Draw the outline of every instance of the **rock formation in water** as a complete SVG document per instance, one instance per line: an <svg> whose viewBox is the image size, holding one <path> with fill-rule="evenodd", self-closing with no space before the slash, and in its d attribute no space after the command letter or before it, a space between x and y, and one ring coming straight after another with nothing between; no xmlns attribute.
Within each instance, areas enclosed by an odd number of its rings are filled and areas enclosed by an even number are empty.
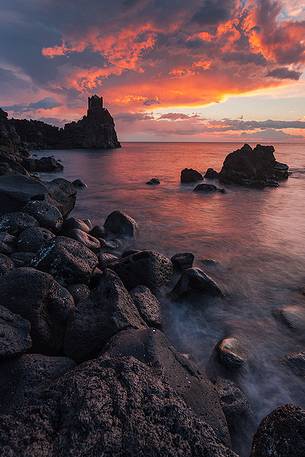
<svg viewBox="0 0 305 457"><path fill-rule="evenodd" d="M80 121L68 123L62 128L55 127L40 121L30 120L19 120L13 119L9 121L15 128L22 141L32 149L60 149L83 148L106 149L119 148L120 146L115 129L114 121L108 110L103 105L103 98L96 95L88 98L88 108L87 113Z"/></svg>

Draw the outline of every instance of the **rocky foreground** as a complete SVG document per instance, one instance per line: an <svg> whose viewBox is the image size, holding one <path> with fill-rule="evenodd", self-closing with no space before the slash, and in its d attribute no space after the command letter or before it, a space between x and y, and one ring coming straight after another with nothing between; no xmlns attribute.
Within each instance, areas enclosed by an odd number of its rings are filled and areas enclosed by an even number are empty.
<svg viewBox="0 0 305 457"><path fill-rule="evenodd" d="M103 226L93 226L89 220L80 220L70 216L76 202L80 182L71 183L61 177L48 182L32 176L24 160L29 160L12 131L3 139L0 184L0 455L4 457L89 457L94 456L233 457L238 455L256 457L300 457L305 455L305 410L293 405L282 406L264 419L255 434L252 449L248 449L248 443L255 431L256 423L246 396L238 386L237 375L247 364L247 353L237 338L227 338L218 343L210 359L207 373L199 371L192 361L181 354L171 345L164 334L163 309L168 300L191 300L195 297L223 297L223 292L216 282L200 269L193 266L194 256L190 253L177 254L170 259L156 251L124 251L125 238L135 237L139 227L131 217L116 210L107 217Z"/></svg>

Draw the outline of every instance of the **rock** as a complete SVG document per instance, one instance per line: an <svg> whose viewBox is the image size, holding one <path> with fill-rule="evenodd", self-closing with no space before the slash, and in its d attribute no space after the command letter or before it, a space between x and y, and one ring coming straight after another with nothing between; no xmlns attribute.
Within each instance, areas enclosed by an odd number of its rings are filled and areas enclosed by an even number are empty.
<svg viewBox="0 0 305 457"><path fill-rule="evenodd" d="M62 215L57 207L50 204L44 201L30 201L23 209L24 212L34 217L39 223L43 227L55 232L59 232L63 224L63 219Z"/></svg>
<svg viewBox="0 0 305 457"><path fill-rule="evenodd" d="M194 192L211 193L217 192L224 193L225 193L225 190L223 189L218 188L215 186L211 184L208 184L204 183L196 186L193 190Z"/></svg>
<svg viewBox="0 0 305 457"><path fill-rule="evenodd" d="M98 239L102 238L103 239L106 234L104 227L96 225L97 226L94 226L90 232L91 235Z"/></svg>
<svg viewBox="0 0 305 457"><path fill-rule="evenodd" d="M220 341L216 347L218 354L220 362L227 368L231 370L240 369L244 367L247 363L248 358L247 353L244 348L239 339L233 337L229 337L231 338L226 338Z"/></svg>
<svg viewBox="0 0 305 457"><path fill-rule="evenodd" d="M124 251L121 256L121 258L129 257L131 255L138 253L142 252L141 251L136 249L129 249L125 251Z"/></svg>
<svg viewBox="0 0 305 457"><path fill-rule="evenodd" d="M32 345L30 334L30 329L31 327L29 322L18 315L14 314L3 306L0 306L0 361L11 357L16 356L28 351ZM1 369L1 377L4 375Z"/></svg>
<svg viewBox="0 0 305 457"><path fill-rule="evenodd" d="M43 157L39 159L35 158L27 158L23 160L23 167L30 172L35 172L37 173L44 172L48 173L53 172L59 172L63 170L64 168L62 164L54 158L52 157Z"/></svg>
<svg viewBox="0 0 305 457"><path fill-rule="evenodd" d="M218 396L214 387L192 362L181 355L171 346L163 333L158 330L153 329L135 330L132 329L123 331L114 336L105 350L104 356L112 358L115 357L132 357L147 365L161 377L162 376L167 384L180 396L196 415L210 425L220 440L227 445L230 445L230 439L225 418L219 402Z"/></svg>
<svg viewBox="0 0 305 457"><path fill-rule="evenodd" d="M108 253L100 253L99 256L99 268L102 270L111 266L111 264L118 260L118 257L112 254Z"/></svg>
<svg viewBox="0 0 305 457"><path fill-rule="evenodd" d="M101 242L88 233L85 232L79 229L74 229L69 231L68 236L72 238L81 243L89 249L95 251L100 249L101 247Z"/></svg>
<svg viewBox="0 0 305 457"><path fill-rule="evenodd" d="M146 183L148 185L158 185L160 184L160 180L157 178L153 178Z"/></svg>
<svg viewBox="0 0 305 457"><path fill-rule="evenodd" d="M2 362L0 366L1 370L0 387L0 409L2 414L8 414L23 406L30 406L35 399L40 397L41 392L57 379L76 366L75 362L66 357L49 356L38 354L25 354L20 357Z"/></svg>
<svg viewBox="0 0 305 457"><path fill-rule="evenodd" d="M294 374L301 377L305 377L305 352L294 352L296 353L291 353L285 356L282 361Z"/></svg>
<svg viewBox="0 0 305 457"><path fill-rule="evenodd" d="M55 238L55 235L49 230L45 228L39 227L30 227L21 232L18 238L17 243L17 248L19 251L35 253L40 249L44 247L47 242Z"/></svg>
<svg viewBox="0 0 305 457"><path fill-rule="evenodd" d="M13 252L15 253L11 254L11 259L13 262L16 268L23 267L30 267L32 263L33 258L35 257L35 253L31 252Z"/></svg>
<svg viewBox="0 0 305 457"><path fill-rule="evenodd" d="M278 185L278 180L285 176L288 177L288 165L277 163L274 154L275 150L273 146L266 146L258 145L253 149L247 144L240 149L229 154L226 158L219 176L221 182L261 188L270 186L273 187Z"/></svg>
<svg viewBox="0 0 305 457"><path fill-rule="evenodd" d="M140 316L137 309L127 291L116 274L110 270L105 270L96 289L92 291L90 296L87 300L79 302L74 314L70 319L65 338L65 354L78 362L90 359L96 357L103 347L112 336L122 330L128 328L143 328L145 325Z"/></svg>
<svg viewBox="0 0 305 457"><path fill-rule="evenodd" d="M33 351L49 354L58 354L61 350L63 346L63 342L67 321L74 308L74 304L73 299L69 292L61 286L49 275L30 268L18 268L10 272L4 277L0 277L0 305L6 307L12 312L21 316L25 319L29 320L31 324L31 335L33 343Z"/></svg>
<svg viewBox="0 0 305 457"><path fill-rule="evenodd" d="M81 301L83 301L87 299L90 295L90 291L89 287L85 284L75 284L73 285L72 285L67 288L73 297L75 304L77 304Z"/></svg>
<svg viewBox="0 0 305 457"><path fill-rule="evenodd" d="M88 223L87 223L83 220L72 217L70 217L64 221L63 227L63 231L68 233L72 230L77 229L81 230L86 233L89 233L90 231L90 227Z"/></svg>
<svg viewBox="0 0 305 457"><path fill-rule="evenodd" d="M134 303L137 308L140 315L147 325L151 327L160 328L162 327L161 307L157 298L153 295L148 287L144 286L139 286L131 290L130 294L132 298Z"/></svg>
<svg viewBox="0 0 305 457"><path fill-rule="evenodd" d="M145 285L154 292L169 282L173 274L173 268L172 263L166 256L154 251L141 251L121 259L111 265L111 269L115 271L120 277L127 289L130 290L140 285Z"/></svg>
<svg viewBox="0 0 305 457"><path fill-rule="evenodd" d="M214 280L212 279L199 268L189 268L183 272L181 277L176 285L172 291L171 294L174 299L179 299L190 298L199 294L207 294L213 296L224 296L220 288Z"/></svg>
<svg viewBox="0 0 305 457"><path fill-rule="evenodd" d="M72 185L78 189L84 189L88 187L87 184L85 184L81 179L77 179L72 182Z"/></svg>
<svg viewBox="0 0 305 457"><path fill-rule="evenodd" d="M14 268L14 264L12 260L8 257L5 255L0 253L0 276L4 276L6 274L11 270Z"/></svg>
<svg viewBox="0 0 305 457"><path fill-rule="evenodd" d="M16 237L11 235L7 232L0 232L0 253L7 254L7 255L11 254L14 250L15 249Z"/></svg>
<svg viewBox="0 0 305 457"><path fill-rule="evenodd" d="M62 178L58 178L46 183L45 182L48 192L48 201L59 209L63 217L66 218L73 209L75 205L76 199L76 190L74 186L70 182Z"/></svg>
<svg viewBox="0 0 305 457"><path fill-rule="evenodd" d="M190 169L186 168L181 171L181 183L191 183L201 181L203 180L203 177L201 173L193 169Z"/></svg>
<svg viewBox="0 0 305 457"><path fill-rule="evenodd" d="M175 269L179 271L183 271L189 269L187 268L192 268L195 256L191 253L178 253L171 258L171 260Z"/></svg>
<svg viewBox="0 0 305 457"><path fill-rule="evenodd" d="M90 278L94 270L98 263L98 259L96 255L82 243L67 237L59 236L47 243L37 254L32 263L35 268L50 273L61 285L66 285L82 283L87 284L90 282Z"/></svg>
<svg viewBox="0 0 305 457"><path fill-rule="evenodd" d="M34 457L73 457L106 456L117 457L130 456L161 457L176 457L180 455L187 457L209 456L214 457L238 457L223 444L209 425L189 408L178 394L167 384L162 375L143 363L131 357L93 360L67 373L45 391L44 395L32 402L32 405L17 409L13 414L0 416L0 446L9 457L29 456Z"/></svg>
<svg viewBox="0 0 305 457"><path fill-rule="evenodd" d="M305 327L305 310L303 306L293 305L289 305L282 308L276 309L273 311L273 315L277 318L284 324L293 331L300 335L304 335Z"/></svg>
<svg viewBox="0 0 305 457"><path fill-rule="evenodd" d="M136 233L137 229L137 225L136 221L126 214L119 211L113 211L107 218L105 222L104 227L106 231L117 235L124 236L134 237Z"/></svg>
<svg viewBox="0 0 305 457"><path fill-rule="evenodd" d="M108 240L100 239L101 247L102 251L106 253L110 252L108 251L112 251L119 250L122 246L122 241L117 239L112 240Z"/></svg>
<svg viewBox="0 0 305 457"><path fill-rule="evenodd" d="M36 179L21 175L19 176L0 176L0 215L12 212L20 211L30 200L44 200L48 192L48 191L45 185Z"/></svg>
<svg viewBox="0 0 305 457"><path fill-rule="evenodd" d="M303 457L305 454L305 410L300 407L290 404L276 408L273 412L263 419L254 437L253 441L251 457Z"/></svg>
<svg viewBox="0 0 305 457"><path fill-rule="evenodd" d="M249 455L250 449L247 444L251 439L255 430L255 419L249 403L245 395L239 387L233 382L227 379L217 378L215 385L220 401L221 406L225 415L229 429L232 442L232 447L234 451L241 455Z"/></svg>
<svg viewBox="0 0 305 457"><path fill-rule="evenodd" d="M18 235L28 227L37 227L38 223L36 219L30 215L22 212L12 212L14 213L9 213L5 215L0 216L0 232L7 232L12 235Z"/></svg>
<svg viewBox="0 0 305 457"><path fill-rule="evenodd" d="M208 168L206 174L204 176L205 180L206 179L214 180L219 178L219 173L212 168Z"/></svg>

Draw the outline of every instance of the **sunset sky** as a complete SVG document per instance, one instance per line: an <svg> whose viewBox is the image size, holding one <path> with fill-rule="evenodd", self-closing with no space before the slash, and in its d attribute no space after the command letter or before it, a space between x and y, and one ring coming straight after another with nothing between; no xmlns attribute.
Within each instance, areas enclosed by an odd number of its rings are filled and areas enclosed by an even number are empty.
<svg viewBox="0 0 305 457"><path fill-rule="evenodd" d="M96 93L104 96L105 103L115 117L119 138L123 141L288 141L305 141L305 0L86 0L0 0L0 105L14 117L39 119L59 125L82 116L85 112L88 95Z"/></svg>

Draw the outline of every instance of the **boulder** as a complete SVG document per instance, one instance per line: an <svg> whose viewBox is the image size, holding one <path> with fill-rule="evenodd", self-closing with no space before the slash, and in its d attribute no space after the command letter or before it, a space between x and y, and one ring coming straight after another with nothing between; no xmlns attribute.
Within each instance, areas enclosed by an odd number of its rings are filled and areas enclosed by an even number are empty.
<svg viewBox="0 0 305 457"><path fill-rule="evenodd" d="M23 209L24 212L31 215L38 221L41 226L55 232L59 232L63 224L63 218L61 213L56 206L52 205L45 201L30 201Z"/></svg>
<svg viewBox="0 0 305 457"><path fill-rule="evenodd" d="M0 216L0 232L7 232L12 235L18 235L28 227L37 227L38 223L36 219L30 215L23 212L13 212Z"/></svg>
<svg viewBox="0 0 305 457"><path fill-rule="evenodd" d="M190 169L186 168L181 171L181 183L192 183L200 181L204 180L203 179L203 177L201 173L193 169Z"/></svg>
<svg viewBox="0 0 305 457"><path fill-rule="evenodd" d="M99 250L101 247L101 242L96 238L95 238L91 235L79 229L73 229L68 232L67 235L68 236L77 241L81 243L89 249L95 251Z"/></svg>
<svg viewBox="0 0 305 457"><path fill-rule="evenodd" d="M141 251L134 254L130 255L119 260L111 265L111 269L115 271L120 277L127 289L130 290L140 285L145 285L154 292L169 282L173 274L173 266L171 260L159 253L154 251Z"/></svg>
<svg viewBox="0 0 305 457"><path fill-rule="evenodd" d="M212 168L208 168L204 176L205 179L214 180L219 178L219 173Z"/></svg>
<svg viewBox="0 0 305 457"><path fill-rule="evenodd" d="M112 263L116 262L119 258L116 256L112 254L108 253L103 253L103 252L99 254L99 268L102 270L111 266Z"/></svg>
<svg viewBox="0 0 305 457"><path fill-rule="evenodd" d="M305 352L303 351L299 352L291 353L285 356L282 360L283 363L296 375L304 378L305 376Z"/></svg>
<svg viewBox="0 0 305 457"><path fill-rule="evenodd" d="M14 250L15 249L16 237L12 235L11 235L7 232L0 232L0 253L6 254L7 255L11 254Z"/></svg>
<svg viewBox="0 0 305 457"><path fill-rule="evenodd" d="M251 457L304 457L305 453L305 410L300 407L290 404L279 407L262 420L254 437L253 441Z"/></svg>
<svg viewBox="0 0 305 457"><path fill-rule="evenodd" d="M217 188L215 185L203 183L196 186L193 190L194 192L207 193L212 193L216 192L225 193L225 190L223 189Z"/></svg>
<svg viewBox="0 0 305 457"><path fill-rule="evenodd" d="M3 276L7 274L10 270L14 269L14 263L9 257L5 255L0 253L0 276Z"/></svg>
<svg viewBox="0 0 305 457"><path fill-rule="evenodd" d="M113 211L107 218L105 222L104 227L106 231L112 233L116 235L122 236L135 237L137 229L137 225L136 221L126 214L119 211Z"/></svg>
<svg viewBox="0 0 305 457"><path fill-rule="evenodd" d="M66 285L82 283L86 284L90 283L90 279L93 272L98 263L98 259L96 255L82 243L67 237L60 236L48 242L37 254L33 260L33 266L38 269L49 273L61 284Z"/></svg>
<svg viewBox="0 0 305 457"><path fill-rule="evenodd" d="M145 286L139 286L131 290L130 294L136 307L137 307L139 313L142 318L148 326L157 328L161 328L162 326L161 306L156 296L152 294L149 288Z"/></svg>
<svg viewBox="0 0 305 457"><path fill-rule="evenodd" d="M18 409L13 413L0 416L0 446L5 452L6 456L15 457L25 456L38 457L80 457L103 456L120 457L124 456L167 457L176 457L180 455L187 457L207 456L212 457L238 457L218 437L211 426L188 407L184 401L167 383L161 374L145 364L131 357L92 360L67 373L47 389L44 394L30 405ZM212 408L211 415L215 416L215 412Z"/></svg>
<svg viewBox="0 0 305 457"><path fill-rule="evenodd" d="M135 330L132 329L121 332L114 336L105 350L104 357L132 357L147 365L161 377L163 377L166 382L185 402L188 407L199 417L210 425L220 440L227 445L230 446L230 438L224 414L221 408L216 390L203 373L189 360L185 358L172 347L163 333L155 329L151 329Z"/></svg>
<svg viewBox="0 0 305 457"><path fill-rule="evenodd" d="M23 267L30 267L32 263L34 256L35 258L35 253L31 252L13 252L15 253L11 254L11 259L13 262L16 268Z"/></svg>
<svg viewBox="0 0 305 457"><path fill-rule="evenodd" d="M20 268L13 270L3 277L0 277L0 305L30 321L31 325L31 335L33 343L33 351L48 354L58 354L62 349L64 336L68 319L74 308L74 302L70 293L56 282L50 275L30 268Z"/></svg>
<svg viewBox="0 0 305 457"><path fill-rule="evenodd" d="M17 248L19 251L35 253L40 249L44 247L47 242L55 238L55 235L49 230L45 228L39 227L30 227L21 232L18 238L17 243Z"/></svg>
<svg viewBox="0 0 305 457"><path fill-rule="evenodd" d="M160 180L157 178L153 178L146 183L148 185L155 186L153 185L158 185L160 184Z"/></svg>
<svg viewBox="0 0 305 457"><path fill-rule="evenodd" d="M13 313L3 306L0 306L0 362L8 358L14 357L28 351L32 345L30 334L31 327L29 322L20 316ZM3 373L1 369L1 379L3 375Z"/></svg>
<svg viewBox="0 0 305 457"><path fill-rule="evenodd" d="M99 283L96 289L92 291L89 298L78 303L75 312L71 317L67 329L65 339L65 354L78 362L80 362L96 357L103 347L112 336L122 330L128 328L142 328L146 326L141 318L129 294L116 274L110 270L106 270L99 279Z"/></svg>
<svg viewBox="0 0 305 457"><path fill-rule="evenodd" d="M243 345L239 339L234 337L230 337L224 339L220 341L216 347L220 363L224 365L227 368L231 370L239 369L243 368L247 363L248 359L248 355Z"/></svg>
<svg viewBox="0 0 305 457"><path fill-rule="evenodd" d="M44 200L48 192L46 186L40 181L36 179L21 175L19 176L0 176L0 215L12 212L20 211L30 200Z"/></svg>
<svg viewBox="0 0 305 457"><path fill-rule="evenodd" d="M97 225L95 226L94 226L90 232L91 235L98 239L104 238L106 234L105 228L101 226Z"/></svg>
<svg viewBox="0 0 305 457"><path fill-rule="evenodd" d="M68 233L72 230L77 229L82 231L86 233L89 233L90 231L90 227L88 223L86 221L72 217L70 217L64 221L63 227L62 227L64 232L68 232Z"/></svg>
<svg viewBox="0 0 305 457"><path fill-rule="evenodd" d="M51 384L67 372L75 367L76 363L67 357L49 356L38 354L25 354L20 357L5 361L0 364L1 373L0 382L0 409L2 414L8 414L23 406L25 407L31 405L34 400L40 396L41 392L47 388Z"/></svg>
<svg viewBox="0 0 305 457"><path fill-rule="evenodd" d="M84 189L88 187L86 183L84 183L81 179L77 179L73 181L72 184L75 188L80 189Z"/></svg>
<svg viewBox="0 0 305 457"><path fill-rule="evenodd" d="M90 291L89 287L85 284L75 284L73 285L72 285L67 288L73 297L75 304L77 304L81 301L83 301L87 299L90 295Z"/></svg>
<svg viewBox="0 0 305 457"><path fill-rule="evenodd" d="M183 271L192 268L194 260L194 254L190 253L178 253L171 258L171 260L175 269L179 271Z"/></svg>
<svg viewBox="0 0 305 457"><path fill-rule="evenodd" d="M301 336L303 336L305 331L305 310L304 306L293 305L289 305L284 307L273 310L273 315L277 318L292 331Z"/></svg>
<svg viewBox="0 0 305 457"><path fill-rule="evenodd" d="M46 185L48 192L48 201L59 209L63 217L66 218L73 209L75 205L76 199L76 190L72 183L63 178L58 178L44 184Z"/></svg>
<svg viewBox="0 0 305 457"><path fill-rule="evenodd" d="M48 173L53 172L58 172L63 171L64 167L63 166L59 161L52 157L43 157L39 159L31 157L32 158L27 158L23 160L23 165L25 169L32 173L33 172L39 173L44 172Z"/></svg>
<svg viewBox="0 0 305 457"><path fill-rule="evenodd" d="M215 281L211 278L199 268L189 268L182 273L181 277L176 285L172 291L171 294L174 299L178 299L191 298L199 294L207 294L213 296L224 296L220 288Z"/></svg>

